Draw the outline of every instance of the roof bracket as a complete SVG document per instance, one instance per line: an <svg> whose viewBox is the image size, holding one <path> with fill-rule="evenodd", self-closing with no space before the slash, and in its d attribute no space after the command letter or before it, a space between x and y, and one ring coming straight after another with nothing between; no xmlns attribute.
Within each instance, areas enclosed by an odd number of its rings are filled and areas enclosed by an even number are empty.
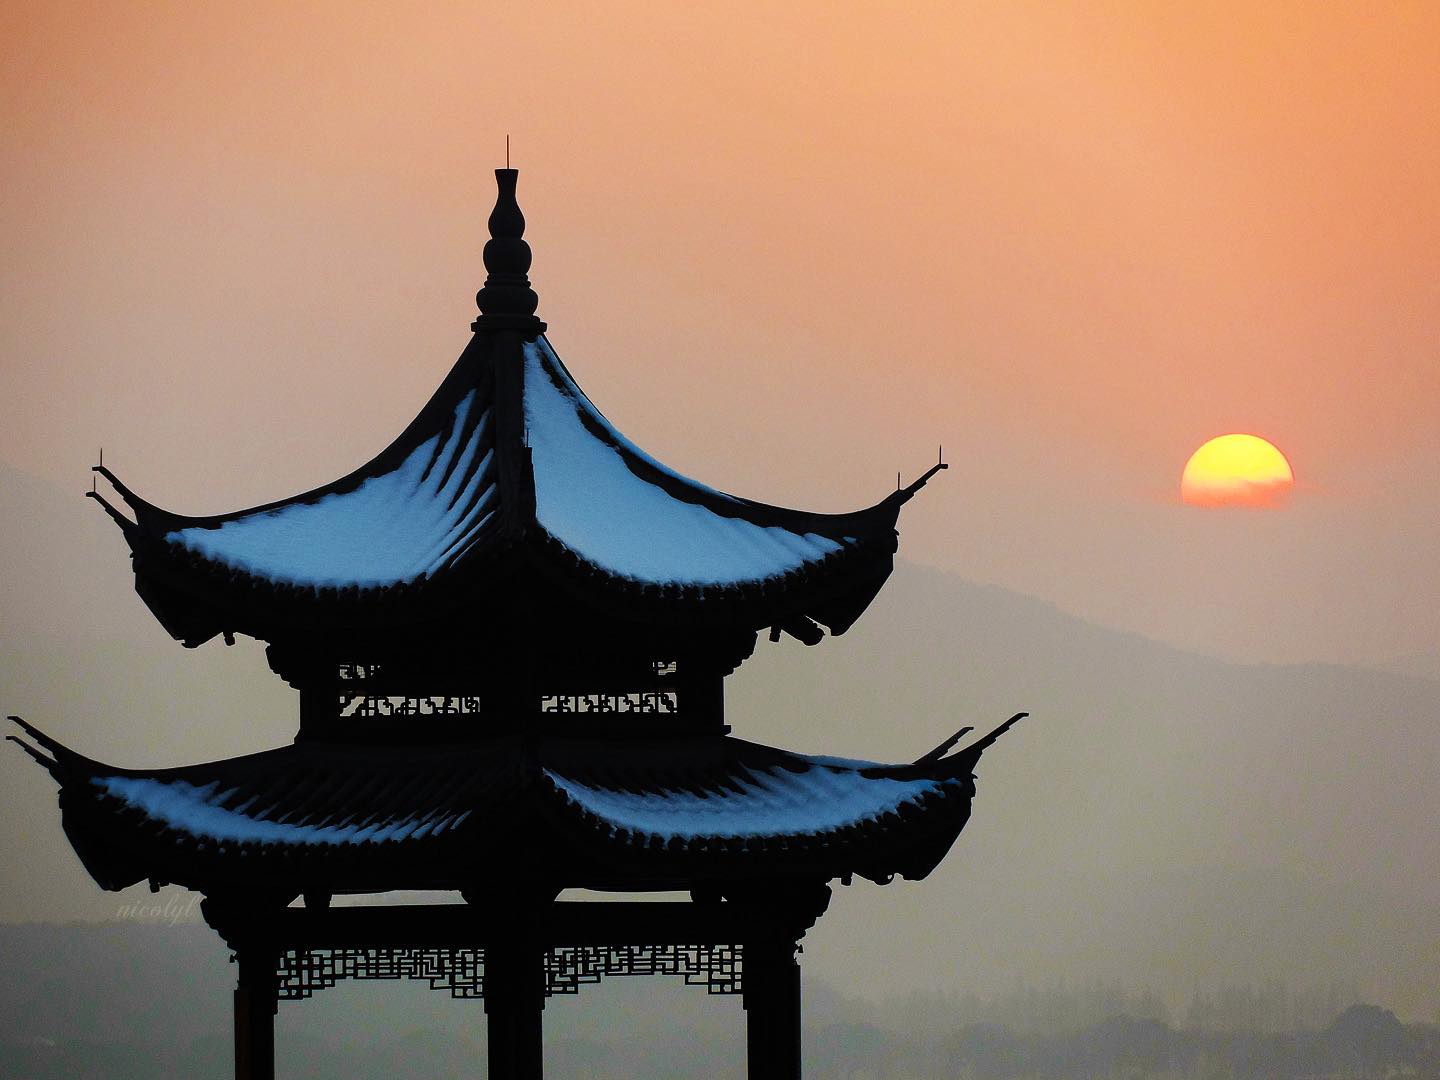
<svg viewBox="0 0 1440 1080"><path fill-rule="evenodd" d="M824 638L824 630L812 619L802 614L771 626L770 637L771 642L779 641L779 634L783 631L810 647L817 644Z"/></svg>

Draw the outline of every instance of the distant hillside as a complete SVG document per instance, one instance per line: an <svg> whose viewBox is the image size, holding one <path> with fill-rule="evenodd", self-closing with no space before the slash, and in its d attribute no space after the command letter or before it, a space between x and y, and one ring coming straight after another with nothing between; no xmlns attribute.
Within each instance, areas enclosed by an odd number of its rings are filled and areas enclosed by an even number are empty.
<svg viewBox="0 0 1440 1080"><path fill-rule="evenodd" d="M814 647L762 645L733 681L730 720L739 734L807 749L889 759L916 757L963 723L984 730L1018 709L1032 713L981 760L974 817L947 861L922 885L858 886L838 894L807 958L829 981L875 996L917 986L999 991L1017 980L1115 978L1181 993L1197 982L1276 979L1310 985L1348 980L1404 1014L1430 1019L1440 1008L1434 973L1440 969L1439 785L1440 682L1338 666L1240 666L1189 654L1137 636L1097 627L1038 600L903 563L869 613L849 634Z"/></svg>

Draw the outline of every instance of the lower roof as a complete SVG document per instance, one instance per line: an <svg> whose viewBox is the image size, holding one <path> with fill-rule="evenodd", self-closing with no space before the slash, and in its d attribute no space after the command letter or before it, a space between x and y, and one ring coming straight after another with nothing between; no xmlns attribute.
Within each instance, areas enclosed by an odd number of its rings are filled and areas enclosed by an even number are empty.
<svg viewBox="0 0 1440 1080"><path fill-rule="evenodd" d="M936 751L915 763L895 765L804 755L723 736L664 737L609 740L504 736L443 745L368 745L303 742L253 755L172 769L122 770L83 757L19 720L41 750L12 736L58 779L65 832L90 873L103 888L119 889L148 878L213 893L365 892L398 889L482 890L524 872L561 888L679 888L724 881L795 878L822 880L856 874L884 883L896 874L921 879L938 864L969 818L976 760L1010 723L951 756Z"/></svg>

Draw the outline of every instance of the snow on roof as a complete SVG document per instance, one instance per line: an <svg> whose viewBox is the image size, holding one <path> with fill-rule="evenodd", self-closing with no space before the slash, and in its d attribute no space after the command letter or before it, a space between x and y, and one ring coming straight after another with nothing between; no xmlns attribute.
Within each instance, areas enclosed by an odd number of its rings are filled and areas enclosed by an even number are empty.
<svg viewBox="0 0 1440 1080"><path fill-rule="evenodd" d="M470 813L439 810L395 820L371 820L373 815L363 815L362 821L323 826L292 824L265 819L264 809L253 806L254 799L234 808L224 805L237 791L233 788L221 790L218 781L198 786L185 781L111 775L96 777L92 782L102 791L145 813L148 817L182 833L219 842L299 844L313 843L334 845L370 841L416 839L439 834L460 825Z"/></svg>
<svg viewBox="0 0 1440 1080"><path fill-rule="evenodd" d="M223 564L272 581L321 587L355 585L374 587L411 582L424 575L432 575L462 554L493 513L496 492L490 408L483 409L475 422L466 424L477 397L473 389L459 402L448 429L417 445L394 470L368 478L352 489L327 494L312 502L294 502L223 521L219 526L193 526L167 533L165 539Z"/></svg>
<svg viewBox="0 0 1440 1080"><path fill-rule="evenodd" d="M736 766L722 781L713 777L699 785L693 769L685 768L668 782L662 776L614 786L580 780L559 768L541 767L545 776L570 804L630 833L682 839L816 836L877 819L907 804L918 805L953 780L926 777L902 778L874 774L872 762L830 764L828 759L786 754L784 760ZM382 794L296 811L294 788L277 797L274 784L217 779L101 774L89 779L94 788L173 830L195 839L232 843L337 845L434 837L460 826L479 805L473 799L404 799L379 813L375 801L390 802Z"/></svg>
<svg viewBox="0 0 1440 1080"><path fill-rule="evenodd" d="M818 759L797 759L810 765L801 771L779 765L766 769L746 768L733 789L650 791L626 790L587 785L547 769L545 774L570 800L618 828L667 838L787 836L818 835L873 819L938 791L947 781L928 778L900 779L863 775L858 768L820 764Z"/></svg>
<svg viewBox="0 0 1440 1080"><path fill-rule="evenodd" d="M536 518L543 528L577 555L617 576L634 580L692 585L725 585L773 578L839 551L843 545L831 538L723 515L700 503L679 498L631 469L632 460L684 485L701 498L745 505L738 499L684 478L652 459L613 428L578 388L543 337L525 345L525 414L535 478Z"/></svg>

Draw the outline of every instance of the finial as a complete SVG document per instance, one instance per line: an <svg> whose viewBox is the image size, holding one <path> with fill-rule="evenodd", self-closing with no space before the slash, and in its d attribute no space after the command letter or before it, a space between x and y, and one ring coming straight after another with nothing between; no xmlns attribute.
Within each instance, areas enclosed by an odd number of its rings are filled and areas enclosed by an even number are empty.
<svg viewBox="0 0 1440 1080"><path fill-rule="evenodd" d="M524 238L525 220L515 196L518 170L507 167L495 170L498 189L497 200L488 221L491 238L484 247L484 262L489 274L476 299L482 315L471 325L474 330L504 328L543 331L545 325L533 316L539 302L527 276L531 261L531 250Z"/></svg>

